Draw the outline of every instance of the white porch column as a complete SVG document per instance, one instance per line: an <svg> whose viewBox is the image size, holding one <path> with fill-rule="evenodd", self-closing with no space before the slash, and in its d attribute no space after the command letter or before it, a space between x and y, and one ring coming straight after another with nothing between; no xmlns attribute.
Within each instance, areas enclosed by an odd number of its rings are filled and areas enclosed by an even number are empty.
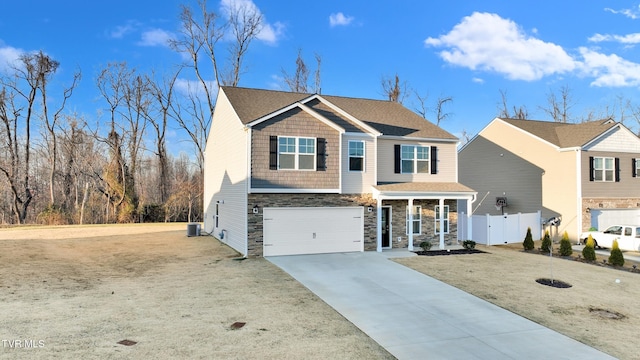
<svg viewBox="0 0 640 360"><path fill-rule="evenodd" d="M439 236L439 248L444 250L445 246L445 242L444 238L445 234L444 229L444 203L445 199L440 197L439 202L439 214L440 212L439 227L440 231Z"/></svg>
<svg viewBox="0 0 640 360"><path fill-rule="evenodd" d="M408 242L408 251L412 251L414 250L413 241L413 198L409 198L408 201L408 220L407 224Z"/></svg>
<svg viewBox="0 0 640 360"><path fill-rule="evenodd" d="M468 239L462 239L465 240L474 240L473 237L472 215L472 203L471 199L466 200L467 206L467 234Z"/></svg>
<svg viewBox="0 0 640 360"><path fill-rule="evenodd" d="M376 212L376 220L377 246L376 251L378 252L382 252L381 236L382 234L382 209L381 211L382 205L382 201L379 197L378 199L376 199L377 203Z"/></svg>

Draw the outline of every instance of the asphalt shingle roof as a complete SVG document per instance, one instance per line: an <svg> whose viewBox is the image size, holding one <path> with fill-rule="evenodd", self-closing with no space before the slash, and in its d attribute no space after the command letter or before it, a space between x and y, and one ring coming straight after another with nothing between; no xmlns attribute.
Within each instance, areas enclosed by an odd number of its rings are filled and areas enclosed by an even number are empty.
<svg viewBox="0 0 640 360"><path fill-rule="evenodd" d="M572 123L563 123L546 121L514 119L500 118L504 121L555 145L562 148L582 146L594 139L609 129L617 125L615 122L608 119L585 122L576 124Z"/></svg>
<svg viewBox="0 0 640 360"><path fill-rule="evenodd" d="M324 99L385 135L435 139L458 140L455 136L421 117L398 103L389 101L324 95L319 95ZM222 89L230 101L241 121L246 124L300 101L309 98L312 94L245 88L224 86ZM361 131L357 125L324 104L311 103L310 106L323 116L343 127L348 131Z"/></svg>

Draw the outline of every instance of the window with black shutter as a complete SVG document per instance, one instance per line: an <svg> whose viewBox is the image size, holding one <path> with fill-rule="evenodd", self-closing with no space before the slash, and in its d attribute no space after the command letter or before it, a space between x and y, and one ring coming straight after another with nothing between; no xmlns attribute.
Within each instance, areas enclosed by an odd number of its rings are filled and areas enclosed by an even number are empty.
<svg viewBox="0 0 640 360"><path fill-rule="evenodd" d="M277 170L278 168L278 137L276 136L270 136L269 145L269 169L272 170Z"/></svg>
<svg viewBox="0 0 640 360"><path fill-rule="evenodd" d="M316 170L319 171L325 171L326 169L326 139L324 138L317 138L317 146L316 151L317 149L316 158Z"/></svg>
<svg viewBox="0 0 640 360"><path fill-rule="evenodd" d="M437 174L437 161L438 163L437 154L437 147L435 146L431 146L430 152L432 153L430 154L431 160L431 174Z"/></svg>

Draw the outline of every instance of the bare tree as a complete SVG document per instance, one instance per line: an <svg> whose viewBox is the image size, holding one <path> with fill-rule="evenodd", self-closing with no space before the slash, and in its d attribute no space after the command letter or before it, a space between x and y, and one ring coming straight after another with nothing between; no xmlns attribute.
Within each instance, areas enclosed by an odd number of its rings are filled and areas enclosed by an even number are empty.
<svg viewBox="0 0 640 360"><path fill-rule="evenodd" d="M50 77L56 70L59 64L41 51L35 54L26 54L21 56L19 65L13 68L13 75L1 79L0 104L0 121L3 126L3 133L1 146L5 155L0 160L0 172L4 174L9 184L13 197L12 209L18 223L24 223L27 216L27 211L35 195L30 181L31 171L31 157L32 153L31 144L32 120L37 115L36 102L37 95L39 92L42 100L42 111L41 116L48 120L46 107L47 103L47 83ZM18 128L18 124L23 124L22 129ZM53 202L53 193L51 197Z"/></svg>
<svg viewBox="0 0 640 360"><path fill-rule="evenodd" d="M437 100L435 105L436 109L436 125L439 126L441 125L439 124L450 116L450 113L444 111L444 106L448 103L452 102L453 98L450 96L440 96Z"/></svg>
<svg viewBox="0 0 640 360"><path fill-rule="evenodd" d="M156 137L155 144L155 154L158 160L158 166L160 203L165 203L169 195L169 171L166 141L167 124L173 113L171 107L174 100L174 91L175 83L179 74L178 70L170 79L164 79L161 84L150 80L151 92L159 112L158 116L149 116L150 121L155 130Z"/></svg>
<svg viewBox="0 0 640 360"><path fill-rule="evenodd" d="M557 122L566 123L571 121L572 117L569 111L574 106L572 91L568 85L563 85L559 91L559 95L551 91L547 96L547 100L548 102L547 107L541 107L542 110Z"/></svg>
<svg viewBox="0 0 640 360"><path fill-rule="evenodd" d="M428 94L422 95L421 95L416 91L414 91L414 95L417 101L418 101L418 105L419 107L415 109L416 112L425 119L427 119L427 114L429 110L428 105L427 107Z"/></svg>
<svg viewBox="0 0 640 360"><path fill-rule="evenodd" d="M315 76L314 93L319 94L321 94L321 64L322 60L321 56L317 53L315 53L315 56L317 67L316 66Z"/></svg>
<svg viewBox="0 0 640 360"><path fill-rule="evenodd" d="M407 82L401 82L398 75L396 73L393 78L389 78L383 77L381 81L381 85L383 93L388 99L390 101L394 102L403 103L403 102L408 92Z"/></svg>
<svg viewBox="0 0 640 360"><path fill-rule="evenodd" d="M290 75L282 68L282 72L285 84L287 85L292 92L307 93L308 91L307 83L309 74L309 70L304 61L302 57L302 49L299 49L297 57L295 62L296 64L296 68L294 74Z"/></svg>
<svg viewBox="0 0 640 360"><path fill-rule="evenodd" d="M521 119L528 119L529 115L527 110L525 106L521 106L519 107L513 106L513 113L510 112L507 100L507 96L506 91L500 89L501 99L502 101L501 108L498 109L499 113L498 117L504 118Z"/></svg>
<svg viewBox="0 0 640 360"><path fill-rule="evenodd" d="M228 21L234 40L230 45L229 50L229 63L230 69L223 77L223 85L234 86L238 86L243 69L243 60L252 40L254 40L262 28L263 17L256 7L246 2L232 2L226 9L228 12Z"/></svg>

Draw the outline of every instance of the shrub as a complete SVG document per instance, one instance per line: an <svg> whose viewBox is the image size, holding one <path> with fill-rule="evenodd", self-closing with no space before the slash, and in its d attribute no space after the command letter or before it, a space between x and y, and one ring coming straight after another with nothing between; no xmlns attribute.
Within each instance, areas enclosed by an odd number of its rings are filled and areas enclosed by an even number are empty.
<svg viewBox="0 0 640 360"><path fill-rule="evenodd" d="M462 244L464 248L470 250L475 249L476 243L475 241L471 240L464 240Z"/></svg>
<svg viewBox="0 0 640 360"><path fill-rule="evenodd" d="M534 243L532 236L531 229L532 228L528 227L527 231L523 244L524 249L527 250L533 250L535 246Z"/></svg>
<svg viewBox="0 0 640 360"><path fill-rule="evenodd" d="M422 251L429 251L432 246L432 243L429 241L423 241L420 243L420 247L424 250Z"/></svg>
<svg viewBox="0 0 640 360"><path fill-rule="evenodd" d="M573 250L572 249L572 245L569 239L568 233L565 231L560 242L560 255L563 256L568 256L572 255Z"/></svg>
<svg viewBox="0 0 640 360"><path fill-rule="evenodd" d="M619 248L618 240L614 240L613 243L610 255L608 261L611 265L616 266L623 266L624 264L624 258L622 252Z"/></svg>
<svg viewBox="0 0 640 360"><path fill-rule="evenodd" d="M545 231L545 234L543 240L542 238L541 251L548 253L551 251L552 247L552 243L550 238L549 231Z"/></svg>
<svg viewBox="0 0 640 360"><path fill-rule="evenodd" d="M593 238L590 234L587 240L586 244L582 251L583 257L584 257L586 261L592 262L596 260L595 247L595 243Z"/></svg>
<svg viewBox="0 0 640 360"><path fill-rule="evenodd" d="M42 212L37 215L37 223L45 225L65 225L69 224L69 219L68 214L57 205L48 205Z"/></svg>

